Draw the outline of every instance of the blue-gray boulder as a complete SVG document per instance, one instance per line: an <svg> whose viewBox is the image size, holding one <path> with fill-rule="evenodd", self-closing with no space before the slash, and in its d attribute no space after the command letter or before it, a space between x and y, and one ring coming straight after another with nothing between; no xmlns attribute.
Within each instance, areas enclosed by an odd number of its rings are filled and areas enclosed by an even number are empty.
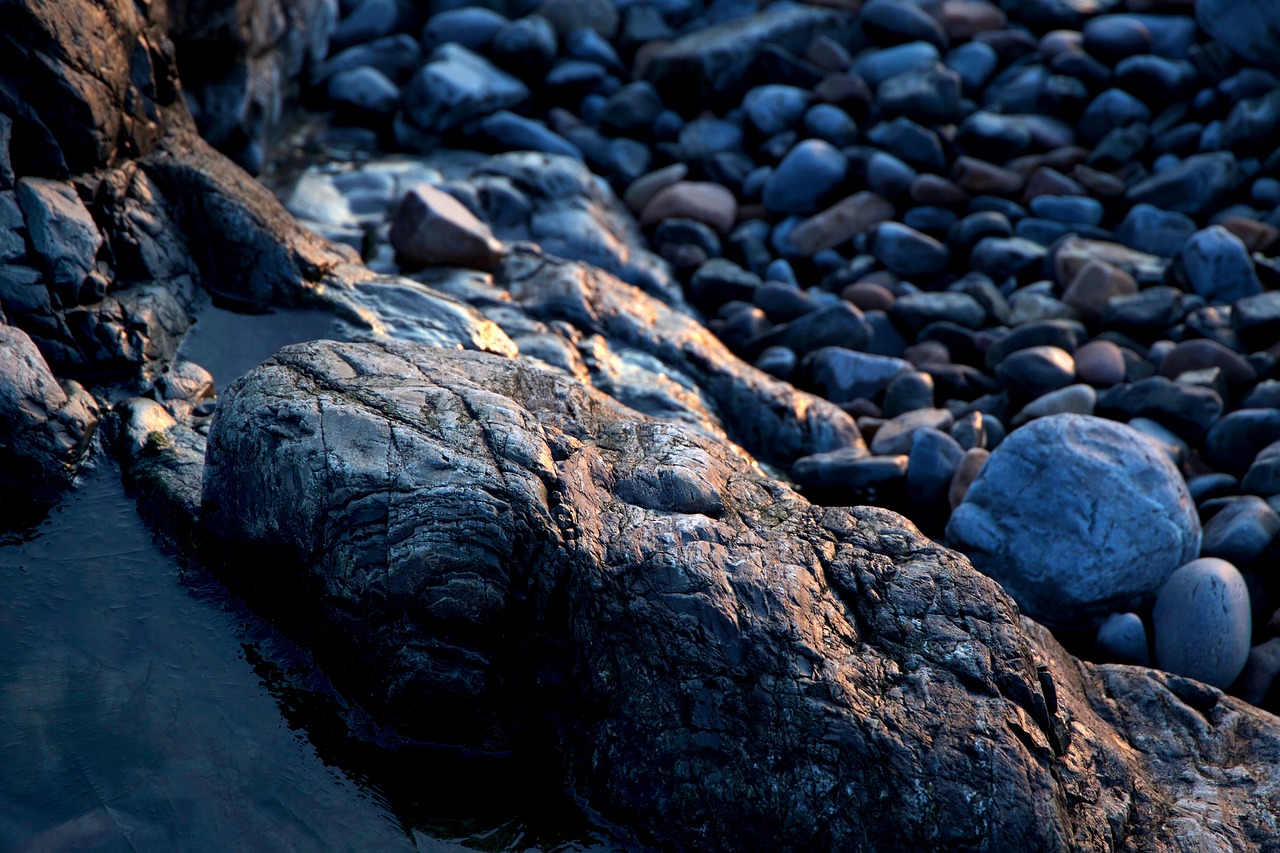
<svg viewBox="0 0 1280 853"><path fill-rule="evenodd" d="M1051 626L1085 626L1107 614L1148 605L1173 570L1198 556L1201 538L1199 520L1183 479L1166 454L1130 426L1091 416L1060 414L1035 420L1014 431L996 448L953 514L946 531L948 543L967 554L976 567L1002 584L1028 615Z"/></svg>
<svg viewBox="0 0 1280 853"><path fill-rule="evenodd" d="M1141 666L1148 666L1150 662L1147 635L1142 619L1134 612L1113 614L1105 619L1099 629L1095 641L1095 657L1100 662L1117 663Z"/></svg>
<svg viewBox="0 0 1280 853"><path fill-rule="evenodd" d="M1212 38L1240 57L1252 64L1274 67L1280 66L1280 6L1270 0L1199 0L1195 5L1196 21Z"/></svg>
<svg viewBox="0 0 1280 853"><path fill-rule="evenodd" d="M818 211L829 194L845 180L847 169L847 162L844 155L833 146L823 140L807 139L790 150L765 183L763 197L764 206L770 211L787 214L807 215Z"/></svg>
<svg viewBox="0 0 1280 853"><path fill-rule="evenodd" d="M1194 292L1212 302L1229 302L1261 294L1262 288L1249 253L1241 239L1220 225L1214 225L1193 234L1182 247L1181 257Z"/></svg>
<svg viewBox="0 0 1280 853"><path fill-rule="evenodd" d="M433 52L430 61L413 76L403 92L405 111L414 124L429 132L439 133L453 129L467 121L517 106L529 98L529 90L521 81L497 68L482 57L457 44L443 44Z"/></svg>
<svg viewBox="0 0 1280 853"><path fill-rule="evenodd" d="M1189 562L1175 571L1161 589L1152 614L1156 665L1161 669L1224 689L1232 683L1244 668L1250 650L1251 634L1250 596L1243 578L1234 565L1222 559L1207 557Z"/></svg>

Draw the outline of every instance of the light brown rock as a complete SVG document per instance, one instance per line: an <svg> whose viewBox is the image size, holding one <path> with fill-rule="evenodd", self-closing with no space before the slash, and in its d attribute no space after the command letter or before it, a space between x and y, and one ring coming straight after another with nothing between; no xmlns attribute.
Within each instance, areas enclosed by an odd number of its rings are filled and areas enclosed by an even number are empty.
<svg viewBox="0 0 1280 853"><path fill-rule="evenodd" d="M1087 323L1097 323L1103 318L1108 300L1116 296L1138 293L1138 286L1132 276L1120 269L1103 261L1088 261L1074 276L1063 295L1063 301L1078 312L1081 318Z"/></svg>
<svg viewBox="0 0 1280 853"><path fill-rule="evenodd" d="M640 223L647 228L669 218L687 218L706 224L723 234L732 229L737 217L737 202L732 192L721 185L708 182L678 181L659 190L645 205L640 215Z"/></svg>
<svg viewBox="0 0 1280 853"><path fill-rule="evenodd" d="M968 192L976 194L989 194L1011 196L1021 192L1025 183L1023 176L1012 170L973 157L961 156L954 163L951 177L959 187Z"/></svg>
<svg viewBox="0 0 1280 853"><path fill-rule="evenodd" d="M948 498L950 505L953 510L962 502L968 489L989 457L991 452L983 448L973 448L966 451L955 471L948 492Z"/></svg>
<svg viewBox="0 0 1280 853"><path fill-rule="evenodd" d="M949 37L954 41L961 41L970 39L980 32L1003 30L1008 23L1006 14L998 7L983 0L944 0L940 8L940 20Z"/></svg>
<svg viewBox="0 0 1280 853"><path fill-rule="evenodd" d="M1265 222L1237 216L1227 218L1220 223L1225 229L1241 239L1250 253L1259 252L1265 254L1272 254L1280 241L1280 229Z"/></svg>
<svg viewBox="0 0 1280 853"><path fill-rule="evenodd" d="M495 238L489 228L456 199L435 187L420 183L411 188L402 201L395 215L390 232L390 241L400 259L408 265L415 267L439 265L460 266L485 270L493 269L500 262L503 252L502 244Z"/></svg>
<svg viewBox="0 0 1280 853"><path fill-rule="evenodd" d="M1126 374L1126 366L1123 352L1117 344L1106 340L1095 340L1082 345L1074 354L1078 378L1094 386L1110 386L1124 381Z"/></svg>
<svg viewBox="0 0 1280 853"><path fill-rule="evenodd" d="M861 191L810 217L799 224L791 233L791 241L801 255L810 256L824 249L833 248L865 231L873 225L891 218L895 210L894 205L874 192Z"/></svg>
<svg viewBox="0 0 1280 853"><path fill-rule="evenodd" d="M863 311L877 310L886 311L894 304L895 296L890 289L874 281L866 280L860 280L845 287L841 293L841 297L850 302Z"/></svg>

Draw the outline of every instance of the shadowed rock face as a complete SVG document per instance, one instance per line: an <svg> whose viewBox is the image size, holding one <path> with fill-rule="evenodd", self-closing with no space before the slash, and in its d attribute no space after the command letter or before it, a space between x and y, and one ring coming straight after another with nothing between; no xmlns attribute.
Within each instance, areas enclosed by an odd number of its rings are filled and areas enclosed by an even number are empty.
<svg viewBox="0 0 1280 853"><path fill-rule="evenodd" d="M552 737L574 788L609 819L643 830L642 840L687 849L1182 849L1189 829L1227 849L1260 844L1276 819L1276 720L1187 680L1135 669L1087 667L1074 661L961 557L926 540L903 518L881 510L814 508L727 447L683 426L647 419L573 380L490 355L401 345L311 343L289 348L227 390L211 431L203 493L205 530L226 571L309 638L323 665L375 713L418 737L487 748Z"/></svg>

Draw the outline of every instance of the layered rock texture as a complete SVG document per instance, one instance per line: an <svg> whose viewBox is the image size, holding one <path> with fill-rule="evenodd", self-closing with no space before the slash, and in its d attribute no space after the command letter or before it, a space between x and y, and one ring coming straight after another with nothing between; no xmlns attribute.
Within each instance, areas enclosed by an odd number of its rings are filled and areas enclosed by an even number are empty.
<svg viewBox="0 0 1280 853"><path fill-rule="evenodd" d="M694 318L664 260L637 247L636 227L583 167L537 153L475 163L465 177L493 228L483 271L430 268L411 278L373 273L351 249L303 230L270 194L201 139L180 94L162 3L32 2L6 5L0 48L23 61L0 66L0 334L5 489L69 481L100 415L76 377L116 404L110 434L149 518L312 652L351 702L410 737L469 749L539 751L586 806L638 846L695 850L1280 850L1280 721L1199 681L1139 668L1076 661L987 577L886 509L817 507L768 474L859 470L874 491L872 463L942 507L963 503L963 487L918 462L930 448L980 486L981 418L907 404L875 426L873 460L851 413L744 363ZM174 356L194 312L208 298L247 310L304 304L331 308L358 342L316 342L289 347L224 391L210 424L210 376ZM865 360L852 377L827 361L836 347L886 328L831 300L776 326L739 328L742 348L799 353L839 381L872 382ZM1077 327L1053 321L1005 348L1008 380L1074 394L1063 357ZM1064 281L1100 252L1131 281L1105 271L1120 301L1159 296L1160 258L1069 237L1050 256ZM1274 410L1249 407L1216 420L1205 441L1224 467L1244 472L1274 434ZM213 12L193 3L190 20L233 27L237 63L283 41L295 18ZM723 195L690 188L680 175L644 191L713 222L679 226L699 240L728 219ZM936 268L936 244L889 226L868 245L876 261L904 271ZM777 62L758 27L778 25L798 40L850 14L808 10L796 20L769 12L741 31L761 61ZM888 356L878 356L883 400L921 397ZM959 305L919 294L894 312L908 327ZM1047 257L1005 233L992 267ZM1249 329L1270 328L1270 303L1235 302ZM768 288L721 267L715 295ZM655 80L680 67L687 42L652 56ZM1141 414L1160 382L1106 401ZM765 189L803 208L815 187ZM702 67L699 86L732 86L722 68ZM1267 658L1251 652L1245 669L1256 688ZM801 152L819 165L836 162L829 144ZM848 216L809 228L815 247ZM345 21L334 37L352 44L367 36ZM868 19L873 30L903 24L883 10ZM888 215L874 206L858 212L859 229Z"/></svg>
<svg viewBox="0 0 1280 853"><path fill-rule="evenodd" d="M1280 722L1212 688L1154 671L1076 662L960 556L930 543L900 516L872 508L813 507L724 444L680 425L647 419L575 381L501 357L412 346L318 342L288 348L226 391L211 433L203 493L205 523L229 576L307 637L323 666L379 716L420 737L492 749L550 736L562 752L566 777L594 809L641 828L639 840L680 849L988 849L993 850L1250 849L1276 842Z"/></svg>

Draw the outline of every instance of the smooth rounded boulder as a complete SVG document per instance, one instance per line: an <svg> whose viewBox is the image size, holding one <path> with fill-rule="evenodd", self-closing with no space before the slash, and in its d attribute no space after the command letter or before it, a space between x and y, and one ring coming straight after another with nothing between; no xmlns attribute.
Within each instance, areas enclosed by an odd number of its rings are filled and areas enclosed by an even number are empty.
<svg viewBox="0 0 1280 853"><path fill-rule="evenodd" d="M1130 426L1091 416L1062 413L1038 419L1013 432L994 450L947 525L947 543L968 555L977 568L1000 583L1029 616L1052 627L1084 627L1111 613L1138 609L1150 603L1171 573L1198 555L1201 538L1200 522L1181 475L1162 451Z"/></svg>
<svg viewBox="0 0 1280 853"><path fill-rule="evenodd" d="M1198 680L1222 689L1228 687L1243 670L1250 651L1251 625L1250 596L1243 577L1234 565L1222 559L1207 557L1189 562L1174 572L1159 593L1152 615L1156 664L1163 670Z"/></svg>

